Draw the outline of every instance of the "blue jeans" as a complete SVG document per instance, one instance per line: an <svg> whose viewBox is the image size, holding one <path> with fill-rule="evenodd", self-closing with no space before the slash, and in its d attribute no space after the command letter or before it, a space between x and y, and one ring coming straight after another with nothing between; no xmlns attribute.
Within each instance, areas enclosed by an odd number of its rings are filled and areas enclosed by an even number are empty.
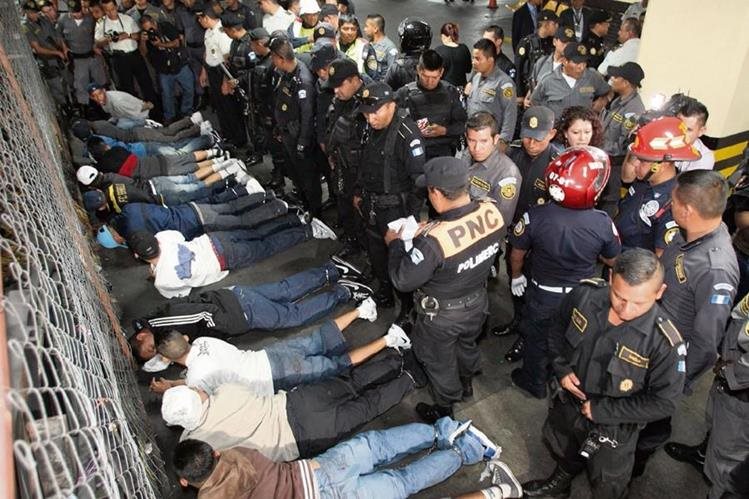
<svg viewBox="0 0 749 499"><path fill-rule="evenodd" d="M322 379L334 376L351 366L351 360L347 352L346 340L333 320L328 320L321 326L306 334L275 343L265 349L271 368L272 376L275 390L289 390L298 385L313 383Z"/></svg>
<svg viewBox="0 0 749 499"><path fill-rule="evenodd" d="M184 175L162 176L149 178L149 180L157 193L161 194L168 193L195 193L199 191L200 195L198 198L207 196L203 192L207 189L204 183L196 177L194 173Z"/></svg>
<svg viewBox="0 0 749 499"><path fill-rule="evenodd" d="M163 112L165 121L170 121L174 119L176 115L175 106L175 84L179 85L182 93L180 107L180 114L184 116L192 112L194 97L194 76L189 66L186 63L177 74L159 74L158 76L161 89Z"/></svg>
<svg viewBox="0 0 749 499"><path fill-rule="evenodd" d="M145 125L145 119L131 118L116 118L116 127L123 129L130 129L136 127L141 127Z"/></svg>
<svg viewBox="0 0 749 499"><path fill-rule="evenodd" d="M351 295L347 289L337 285L332 290L323 292L310 296L306 296L320 288L336 281L339 277L338 271L332 263L327 265L298 273L280 281L256 286L236 286L231 289L241 306L250 329L259 329L274 330L298 326L318 319L326 315L339 304L349 300Z"/></svg>
<svg viewBox="0 0 749 499"><path fill-rule="evenodd" d="M461 423L446 417L438 420L435 426L418 423L409 424L389 429L365 432L337 445L315 458L320 467L314 471L322 499L345 498L399 499L407 497L447 479L463 465L472 465L482 460L484 448L476 438L466 432L456 439L452 447L446 439ZM411 454L431 448L435 443L437 450L401 468L375 471L378 467L394 463Z"/></svg>
<svg viewBox="0 0 749 499"><path fill-rule="evenodd" d="M246 230L222 231L208 233L216 251L223 270L231 270L246 267L256 262L270 257L282 251L308 240L312 237L312 231L309 225L303 224L297 215L287 215L270 221L255 228Z"/></svg>
<svg viewBox="0 0 749 499"><path fill-rule="evenodd" d="M199 136L181 140L171 144L159 142L144 142L146 149L147 155L173 155L193 152L210 148L212 144L212 140L210 136L206 135Z"/></svg>

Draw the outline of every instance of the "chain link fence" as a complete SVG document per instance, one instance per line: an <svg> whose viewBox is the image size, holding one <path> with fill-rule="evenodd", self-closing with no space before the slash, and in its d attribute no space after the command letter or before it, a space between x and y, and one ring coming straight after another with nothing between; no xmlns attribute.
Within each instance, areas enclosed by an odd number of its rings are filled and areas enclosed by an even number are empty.
<svg viewBox="0 0 749 499"><path fill-rule="evenodd" d="M132 369L130 355L112 303L92 253L85 214L77 208L66 185L75 177L67 157L65 138L58 125L55 111L21 28L18 7L10 0L0 0L0 257L2 261L2 292L0 296L0 464L3 474L1 497L125 497L148 498L168 496L171 489L159 450L154 443Z"/></svg>

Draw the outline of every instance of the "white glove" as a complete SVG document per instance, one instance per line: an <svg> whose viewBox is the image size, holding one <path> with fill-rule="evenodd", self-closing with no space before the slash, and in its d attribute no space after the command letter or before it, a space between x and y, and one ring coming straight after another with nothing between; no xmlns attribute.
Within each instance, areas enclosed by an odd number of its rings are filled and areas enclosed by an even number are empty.
<svg viewBox="0 0 749 499"><path fill-rule="evenodd" d="M527 279L524 274L519 277L513 278L511 282L511 291L514 296L519 297L523 295L528 283L527 284Z"/></svg>

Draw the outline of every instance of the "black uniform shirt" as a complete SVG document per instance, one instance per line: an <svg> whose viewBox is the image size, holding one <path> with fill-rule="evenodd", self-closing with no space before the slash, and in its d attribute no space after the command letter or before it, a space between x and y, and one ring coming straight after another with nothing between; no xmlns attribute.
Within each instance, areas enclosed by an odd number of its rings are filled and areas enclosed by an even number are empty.
<svg viewBox="0 0 749 499"><path fill-rule="evenodd" d="M738 265L729 233L722 223L716 230L687 244L681 233L677 233L661 257L665 270L664 282L667 286L660 304L673 319L688 345L686 390L690 390L693 383L700 375L713 366L734 299L739 279Z"/></svg>
<svg viewBox="0 0 749 499"><path fill-rule="evenodd" d="M686 349L677 330L657 304L642 316L615 326L607 321L611 304L608 286L600 279L595 284L579 286L567 295L561 305L558 321L554 321L549 333L549 356L556 376L559 380L573 371L581 382L580 388L591 401L592 418L595 423L609 425L628 423L640 424L658 420L672 415L683 389L685 374L685 359Z"/></svg>
<svg viewBox="0 0 749 499"><path fill-rule="evenodd" d="M664 249L671 241L678 231L678 227L671 213L671 193L676 184L676 176L674 178L654 186L644 181L636 181L628 188L626 196L620 200L618 213L615 219L615 223L621 237L623 249L627 249L639 247L653 251L657 249Z"/></svg>
<svg viewBox="0 0 749 499"><path fill-rule="evenodd" d="M613 258L619 254L621 246L613 223L607 214L603 211L593 209L581 210L570 209L553 202L531 207L515 225L509 239L511 246L521 250L530 250L531 277L540 284L548 286L569 286L577 284L581 279L593 277L598 257Z"/></svg>
<svg viewBox="0 0 749 499"><path fill-rule="evenodd" d="M519 190L519 194L515 212L512 222L516 222L523 213L524 213L532 206L545 203L547 196L547 190L545 182L545 171L556 152L555 146L551 145L535 158L531 158L527 153L523 147L512 147L508 149L508 156L515 164L518 168L523 180L522 185Z"/></svg>
<svg viewBox="0 0 749 499"><path fill-rule="evenodd" d="M536 62L546 55L550 54L554 49L551 37L540 39L536 33L532 33L522 39L518 45L515 56L515 64L517 69L515 78L518 96L525 96L530 88L533 68Z"/></svg>
<svg viewBox="0 0 749 499"><path fill-rule="evenodd" d="M596 68L603 62L605 49L604 44L604 38L600 37L594 33L590 32L586 43L585 44L588 50L588 67Z"/></svg>
<svg viewBox="0 0 749 499"><path fill-rule="evenodd" d="M316 100L315 80L308 68L302 63L298 61L294 72L283 74L275 94L275 118L277 126L285 132L296 132L297 146L309 147L312 143L314 135L315 98Z"/></svg>

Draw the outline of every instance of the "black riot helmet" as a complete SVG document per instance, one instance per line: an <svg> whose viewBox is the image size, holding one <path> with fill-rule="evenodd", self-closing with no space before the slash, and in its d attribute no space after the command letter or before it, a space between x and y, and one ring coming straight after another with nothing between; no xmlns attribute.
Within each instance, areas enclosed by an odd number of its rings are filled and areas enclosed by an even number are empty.
<svg viewBox="0 0 749 499"><path fill-rule="evenodd" d="M398 27L398 32L400 40L401 50L406 53L418 52L430 48L432 38L430 25L422 19L417 17L407 17L401 21Z"/></svg>

